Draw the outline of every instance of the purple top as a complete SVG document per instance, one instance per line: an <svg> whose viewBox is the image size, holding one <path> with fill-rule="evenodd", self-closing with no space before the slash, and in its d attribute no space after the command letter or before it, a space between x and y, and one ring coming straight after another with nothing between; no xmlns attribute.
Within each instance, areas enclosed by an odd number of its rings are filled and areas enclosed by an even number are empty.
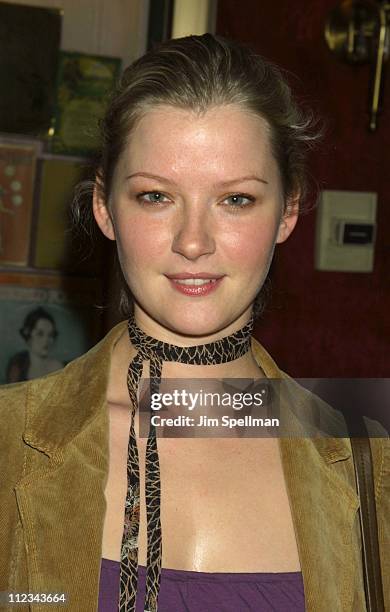
<svg viewBox="0 0 390 612"><path fill-rule="evenodd" d="M168 569L162 568L158 607L159 612L207 612L211 610L221 612L253 611L272 612L305 612L303 579L301 572L267 573L211 573ZM120 563L116 561L102 559L101 570L98 612L118 612ZM139 565L138 576L138 588L136 604L136 612L143 612L146 571L145 567Z"/></svg>

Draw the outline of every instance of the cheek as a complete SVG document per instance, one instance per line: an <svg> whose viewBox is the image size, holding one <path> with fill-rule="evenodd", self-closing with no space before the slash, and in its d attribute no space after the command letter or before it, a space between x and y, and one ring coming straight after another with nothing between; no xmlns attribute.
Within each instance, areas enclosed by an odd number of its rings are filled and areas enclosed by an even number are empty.
<svg viewBox="0 0 390 612"><path fill-rule="evenodd" d="M161 222L157 222L148 218L144 218L140 215L135 219L126 223L126 229L124 229L124 224L118 224L116 234L118 251L120 259L126 270L132 269L133 271L146 265L149 261L154 262L158 261L161 257L169 251L171 243L170 233Z"/></svg>
<svg viewBox="0 0 390 612"><path fill-rule="evenodd" d="M28 346L33 350L39 347L39 342L36 337L31 337L29 341L28 342Z"/></svg>
<svg viewBox="0 0 390 612"><path fill-rule="evenodd" d="M277 228L275 223L258 224L254 222L240 226L239 230L231 231L225 235L225 252L229 254L229 258L237 264L237 267L241 268L243 272L252 272L258 269L259 273L262 272L262 268L266 265L272 255L277 233Z"/></svg>

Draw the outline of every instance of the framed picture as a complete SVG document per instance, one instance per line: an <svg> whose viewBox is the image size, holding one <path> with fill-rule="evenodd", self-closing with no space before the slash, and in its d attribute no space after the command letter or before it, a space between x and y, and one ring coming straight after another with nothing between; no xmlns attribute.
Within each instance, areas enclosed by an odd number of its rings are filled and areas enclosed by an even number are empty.
<svg viewBox="0 0 390 612"><path fill-rule="evenodd" d="M98 123L104 112L107 97L113 88L120 72L121 60L117 58L62 51L60 52L54 134L51 149L53 153L61 153L77 155L81 154L88 155L96 148Z"/></svg>
<svg viewBox="0 0 390 612"><path fill-rule="evenodd" d="M20 266L28 265L30 247L31 227L37 156L40 150L41 145L35 141L10 140L0 136L0 264L6 264Z"/></svg>
<svg viewBox="0 0 390 612"><path fill-rule="evenodd" d="M0 80L1 84L0 109L0 131L11 133L45 137L51 126L54 103L58 55L60 44L63 11L61 9L35 6L25 6L29 3L17 4L10 2L0 2Z"/></svg>
<svg viewBox="0 0 390 612"><path fill-rule="evenodd" d="M99 289L95 280L69 278L52 275L40 275L0 273L0 335L2 339L0 351L0 384L32 379L62 368L69 362L84 353L101 337L101 319L97 306Z"/></svg>

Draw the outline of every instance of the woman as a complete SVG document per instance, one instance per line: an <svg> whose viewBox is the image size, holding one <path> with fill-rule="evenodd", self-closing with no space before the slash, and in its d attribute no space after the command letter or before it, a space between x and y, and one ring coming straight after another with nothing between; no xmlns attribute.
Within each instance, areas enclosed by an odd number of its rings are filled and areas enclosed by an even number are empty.
<svg viewBox="0 0 390 612"><path fill-rule="evenodd" d="M4 409L12 420L6 437L13 469L7 469L1 506L7 510L0 548L0 566L7 578L0 588L66 594L69 610L214 610L365 611L354 473L349 441L342 438L244 438L159 438L152 423L147 440L139 435L136 413L140 378L150 374L152 391L159 391L159 379L261 379L285 377L263 348L251 336L253 313L261 311L262 291L276 244L285 241L294 229L304 189L304 156L311 139L308 120L299 112L278 69L239 45L207 35L170 41L129 66L103 120L103 145L93 192L93 214L102 232L116 243L124 281L122 308L132 306L129 321L114 328L100 344L56 376L4 391ZM382 563L389 567L384 544L389 529L385 521L387 497L378 498ZM385 455L384 441L376 438L372 444L378 488ZM293 382L296 404L303 407L306 396Z"/></svg>
<svg viewBox="0 0 390 612"><path fill-rule="evenodd" d="M20 330L20 334L28 346L28 350L20 352L13 356L8 363L7 372L7 382L10 383L28 380L42 376L62 368L63 364L57 359L50 357L50 351L58 335L55 321L48 311L41 307L39 307L28 313Z"/></svg>

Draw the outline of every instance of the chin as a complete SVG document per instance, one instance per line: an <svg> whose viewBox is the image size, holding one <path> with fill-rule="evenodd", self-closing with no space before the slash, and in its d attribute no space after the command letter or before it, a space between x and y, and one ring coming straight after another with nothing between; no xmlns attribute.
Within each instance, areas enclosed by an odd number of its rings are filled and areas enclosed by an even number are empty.
<svg viewBox="0 0 390 612"><path fill-rule="evenodd" d="M184 321L173 321L170 325L168 321L166 326L174 332L174 333L185 336L196 337L202 338L203 337L212 335L221 330L221 326L206 321L201 323L198 321L194 323L194 321L190 322Z"/></svg>
<svg viewBox="0 0 390 612"><path fill-rule="evenodd" d="M170 301L161 301L156 303L155 299L146 300L141 302L135 299L135 306L139 311L141 326L143 321L144 329L152 335L163 336L166 341L174 343L174 340L169 340L167 336L163 331L183 337L183 346L188 338L192 344L202 344L216 340L215 336L221 338L235 332L245 324L249 318L249 312L251 308L251 303L238 303L233 300L213 301L206 304L204 300L193 300L188 304L174 304ZM154 325L164 329L157 330ZM203 340L210 336L215 338Z"/></svg>
<svg viewBox="0 0 390 612"><path fill-rule="evenodd" d="M201 338L217 334L233 324L238 317L236 316L230 316L225 312L218 314L216 311L204 313L191 311L187 313L182 311L175 316L160 317L160 323L166 328L179 335ZM220 335L222 336L228 335L229 331Z"/></svg>

